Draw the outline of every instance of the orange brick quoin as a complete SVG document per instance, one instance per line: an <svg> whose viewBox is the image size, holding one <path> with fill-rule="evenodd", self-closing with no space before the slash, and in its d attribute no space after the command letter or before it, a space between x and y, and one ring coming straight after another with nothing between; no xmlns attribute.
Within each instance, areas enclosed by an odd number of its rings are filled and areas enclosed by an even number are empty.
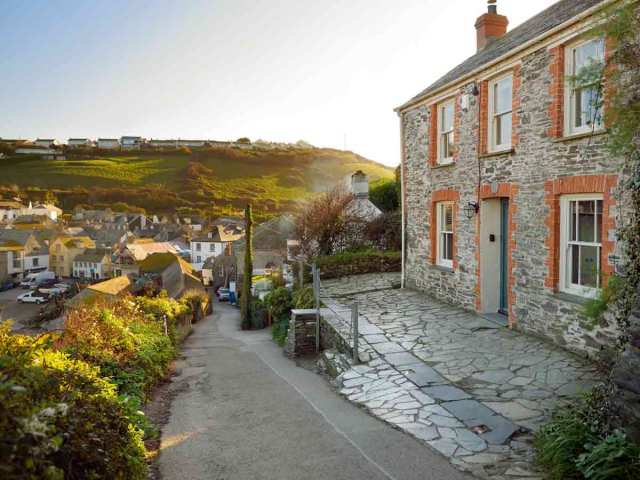
<svg viewBox="0 0 640 480"><path fill-rule="evenodd" d="M429 107L430 114L429 127L429 151L428 160L430 165L433 166L437 165L437 140L438 142L437 133L437 114L438 116L437 104L434 104Z"/></svg>
<svg viewBox="0 0 640 480"><path fill-rule="evenodd" d="M515 277L514 273L515 267L515 262L513 257L516 247L515 234L517 225L515 221L515 214L517 210L515 199L518 192L518 186L511 183L502 183L498 185L497 191L492 191L491 186L487 184L481 185L479 192L479 199L500 198L509 198L509 237L507 247L508 267L507 265L508 277L508 301L509 315L508 320L510 328L514 326L516 322L513 307L515 303ZM480 215L477 215L476 226L476 286L475 290L476 296L476 307L479 312L482 308L481 301L480 260Z"/></svg>
<svg viewBox="0 0 640 480"><path fill-rule="evenodd" d="M486 80L481 82L480 86L479 109L479 133L478 137L479 141L479 154L486 154L488 151L487 143L488 145L488 81Z"/></svg>
<svg viewBox="0 0 640 480"><path fill-rule="evenodd" d="M512 135L511 144L512 148L516 147L519 141L517 130L519 120L519 116L518 112L520 105L521 72L521 65L516 65L513 70L512 106Z"/></svg>
<svg viewBox="0 0 640 480"><path fill-rule="evenodd" d="M456 163L458 162L460 149L459 146L460 133L461 107L460 103L461 99L460 95L456 95L454 101L454 123L453 127L454 145L453 161Z"/></svg>
<svg viewBox="0 0 640 480"><path fill-rule="evenodd" d="M436 245L437 239L437 205L439 202L450 201L454 203L453 210L453 268L457 269L458 265L457 256L457 246L456 236L457 220L459 197L459 192L452 190L437 190L432 192L431 197L431 206L430 210L431 214L430 232L431 248L429 259L434 266L437 262L437 249Z"/></svg>
<svg viewBox="0 0 640 480"><path fill-rule="evenodd" d="M551 55L550 72L552 79L549 90L549 94L552 101L550 106L549 113L551 120L551 126L548 133L552 137L558 138L563 136L564 122L563 104L564 102L564 81L565 83L564 72L565 51L562 45L550 49Z"/></svg>
<svg viewBox="0 0 640 480"><path fill-rule="evenodd" d="M548 271L544 286L557 292L559 281L560 246L560 196L570 194L599 193L603 194L603 224L601 268L605 281L613 272L613 268L608 261L609 255L613 253L615 248L615 242L609 240L609 231L615 229L615 219L612 214L612 208L616 203L612 193L618 182L618 175L597 175L564 177L545 182L545 202L549 209L549 213L545 222L548 229L548 233L545 244L549 251L546 261Z"/></svg>

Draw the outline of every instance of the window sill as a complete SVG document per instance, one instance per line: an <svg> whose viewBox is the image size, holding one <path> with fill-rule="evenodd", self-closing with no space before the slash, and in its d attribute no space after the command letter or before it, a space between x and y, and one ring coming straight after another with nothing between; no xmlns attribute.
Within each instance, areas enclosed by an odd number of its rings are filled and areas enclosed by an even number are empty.
<svg viewBox="0 0 640 480"><path fill-rule="evenodd" d="M581 296L564 292L555 292L554 295L557 299L572 303L578 305L583 305L587 303L591 298Z"/></svg>
<svg viewBox="0 0 640 480"><path fill-rule="evenodd" d="M434 165L432 165L432 169L445 168L450 167L455 165L455 161L451 160L453 161L451 161L444 163L437 163Z"/></svg>
<svg viewBox="0 0 640 480"><path fill-rule="evenodd" d="M489 152L481 154L478 155L478 158L490 158L515 153L515 149L514 148L511 148L503 150Z"/></svg>
<svg viewBox="0 0 640 480"><path fill-rule="evenodd" d="M454 271L455 270L451 267L449 267L437 264L433 264L432 267L437 270L448 273L453 273Z"/></svg>
<svg viewBox="0 0 640 480"><path fill-rule="evenodd" d="M596 131L592 132L591 131L582 133L571 134L551 140L555 143L560 143L565 142L582 139L592 137L598 137L607 134L607 130L601 129Z"/></svg>

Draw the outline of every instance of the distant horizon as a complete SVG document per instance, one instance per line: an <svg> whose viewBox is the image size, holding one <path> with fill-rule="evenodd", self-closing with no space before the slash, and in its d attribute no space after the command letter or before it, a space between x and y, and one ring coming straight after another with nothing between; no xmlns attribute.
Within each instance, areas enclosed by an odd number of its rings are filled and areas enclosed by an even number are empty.
<svg viewBox="0 0 640 480"><path fill-rule="evenodd" d="M390 167L400 164L399 120L393 109L475 53L475 19L486 11L486 0L454 0L444 3L434 0L407 0L400 6L387 0L365 0L339 1L283 0L275 4L244 0L138 1L81 2L74 0L44 3L33 0L5 0L0 21L0 69L2 73L0 136L4 138L55 138L65 143L70 138L118 138L133 135L156 139L212 139L229 142L242 137L276 143L307 142L317 147L350 151ZM510 18L509 30L556 2L552 0L529 1L499 0L498 11Z"/></svg>

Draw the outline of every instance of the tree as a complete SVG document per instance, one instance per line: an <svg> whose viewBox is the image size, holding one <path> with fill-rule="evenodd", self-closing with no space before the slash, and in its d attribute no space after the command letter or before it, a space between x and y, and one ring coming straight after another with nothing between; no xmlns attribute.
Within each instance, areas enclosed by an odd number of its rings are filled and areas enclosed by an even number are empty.
<svg viewBox="0 0 640 480"><path fill-rule="evenodd" d="M307 256L330 255L344 248L350 247L357 239L349 237L349 226L359 222L357 218L350 214L347 207L354 197L342 187L337 187L320 195L309 202L306 207L298 215L296 219L296 233L300 243L301 252Z"/></svg>
<svg viewBox="0 0 640 480"><path fill-rule="evenodd" d="M378 208L384 212L390 212L398 209L399 205L398 201L399 197L397 190L397 185L396 181L388 179L381 179L371 184L369 191L369 197L372 203L374 203Z"/></svg>
<svg viewBox="0 0 640 480"><path fill-rule="evenodd" d="M245 249L244 270L241 297L240 299L241 307L241 326L243 330L251 329L252 314L251 310L252 304L252 276L253 272L252 251L252 212L251 205L247 204L245 211Z"/></svg>

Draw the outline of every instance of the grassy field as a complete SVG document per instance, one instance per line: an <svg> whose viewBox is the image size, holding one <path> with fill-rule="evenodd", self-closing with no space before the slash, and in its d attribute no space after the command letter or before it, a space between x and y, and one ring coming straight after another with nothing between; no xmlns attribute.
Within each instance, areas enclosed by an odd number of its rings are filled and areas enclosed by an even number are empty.
<svg viewBox="0 0 640 480"><path fill-rule="evenodd" d="M247 202L251 202L259 217L266 217L294 209L303 200L314 194L332 187L349 173L359 169L365 171L371 180L393 177L393 170L352 153L329 149L259 149L245 150L230 148L220 148L190 154L163 154L159 152L97 157L69 158L65 160L48 160L14 157L0 159L0 186L34 190L53 190L66 208L71 208L77 203L102 204L119 201L151 211L161 212L183 208L210 214L225 214L238 213Z"/></svg>

